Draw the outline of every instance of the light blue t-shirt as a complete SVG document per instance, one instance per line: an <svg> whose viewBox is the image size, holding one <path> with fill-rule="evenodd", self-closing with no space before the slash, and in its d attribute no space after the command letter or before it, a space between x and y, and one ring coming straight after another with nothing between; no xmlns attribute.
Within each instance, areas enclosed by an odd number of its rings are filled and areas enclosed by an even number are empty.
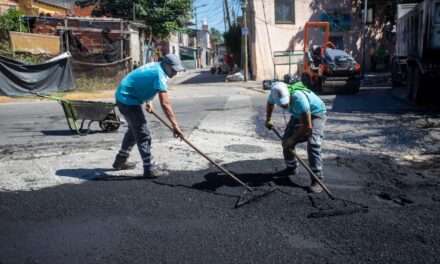
<svg viewBox="0 0 440 264"><path fill-rule="evenodd" d="M303 114L307 113L311 113L312 116L323 116L326 112L326 107L324 103L316 94L312 92L302 91L295 91L290 97L290 101L289 105L288 110L295 119L300 119ZM280 105L280 102L274 99L270 93L268 100L269 103L273 104Z"/></svg>
<svg viewBox="0 0 440 264"><path fill-rule="evenodd" d="M153 99L158 92L166 92L168 89L167 83L168 77L158 62L157 62L144 65L131 72L126 76L123 79L120 83L115 94L116 101L128 105L139 105L145 102Z"/></svg>

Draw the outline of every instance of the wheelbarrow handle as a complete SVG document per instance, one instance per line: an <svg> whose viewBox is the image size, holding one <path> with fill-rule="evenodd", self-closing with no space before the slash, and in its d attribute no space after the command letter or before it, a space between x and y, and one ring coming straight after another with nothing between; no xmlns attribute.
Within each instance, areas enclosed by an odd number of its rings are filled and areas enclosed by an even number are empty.
<svg viewBox="0 0 440 264"><path fill-rule="evenodd" d="M29 91L26 92L36 96L47 99L59 101L65 101L65 100L59 97L51 96L43 95L37 92Z"/></svg>
<svg viewBox="0 0 440 264"><path fill-rule="evenodd" d="M312 177L325 191L332 200L336 199L327 187L316 175L304 161L294 152L293 151L294 156L307 171ZM280 140L282 140L282 137L278 130L274 127L271 130L275 133Z"/></svg>

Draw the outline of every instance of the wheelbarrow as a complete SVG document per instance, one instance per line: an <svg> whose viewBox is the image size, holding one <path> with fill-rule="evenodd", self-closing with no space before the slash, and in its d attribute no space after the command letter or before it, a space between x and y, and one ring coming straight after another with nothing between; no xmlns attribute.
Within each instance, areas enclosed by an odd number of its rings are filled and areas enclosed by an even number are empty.
<svg viewBox="0 0 440 264"><path fill-rule="evenodd" d="M112 132L118 130L121 124L121 122L115 110L115 104L107 102L84 101L78 100L68 100L53 96L49 96L33 93L34 94L40 97L58 101L62 107L64 112L69 129L79 135L87 135L90 131L92 123L98 122L99 126L103 132ZM86 130L84 129L87 121L88 121Z"/></svg>

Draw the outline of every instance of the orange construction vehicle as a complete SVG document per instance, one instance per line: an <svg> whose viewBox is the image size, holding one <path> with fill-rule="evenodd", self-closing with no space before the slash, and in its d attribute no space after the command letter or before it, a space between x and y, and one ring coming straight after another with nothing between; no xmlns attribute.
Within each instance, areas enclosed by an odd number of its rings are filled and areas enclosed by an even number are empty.
<svg viewBox="0 0 440 264"><path fill-rule="evenodd" d="M307 73L312 81L312 88L318 92L322 92L328 88L332 88L338 91L353 93L357 93L360 89L361 69L359 64L349 54L342 50L336 48L334 44L330 42L330 24L327 22L306 22L304 30L304 73ZM318 29L322 37L321 43L317 44L316 43L311 44L310 33L311 29Z"/></svg>

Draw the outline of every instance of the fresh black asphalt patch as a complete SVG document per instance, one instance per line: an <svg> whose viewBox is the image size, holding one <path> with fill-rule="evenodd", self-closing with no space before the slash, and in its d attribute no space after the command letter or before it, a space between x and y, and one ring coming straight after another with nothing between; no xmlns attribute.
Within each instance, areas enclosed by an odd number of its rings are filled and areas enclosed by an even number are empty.
<svg viewBox="0 0 440 264"><path fill-rule="evenodd" d="M347 200L367 205L369 209L368 213L358 213L328 217L311 218L307 216L333 205L323 193L317 195L306 193L309 179L304 171L289 179L274 176L273 167L283 168L282 160L249 160L224 165L251 186L258 188L272 183L276 185L279 191L237 209L232 206L244 190L232 180L213 169L188 172L173 172L168 176L154 180L146 180L141 177L111 176L111 170L101 169L64 170L56 172L61 177L82 177L88 180L78 185L63 185L36 191L0 193L0 263L440 263L440 204L437 200L439 186L419 184L417 188L399 189L395 186L380 188L390 182L376 180L372 185L368 172L360 173L344 166L338 166L334 160L326 160L326 182L334 194Z"/></svg>

